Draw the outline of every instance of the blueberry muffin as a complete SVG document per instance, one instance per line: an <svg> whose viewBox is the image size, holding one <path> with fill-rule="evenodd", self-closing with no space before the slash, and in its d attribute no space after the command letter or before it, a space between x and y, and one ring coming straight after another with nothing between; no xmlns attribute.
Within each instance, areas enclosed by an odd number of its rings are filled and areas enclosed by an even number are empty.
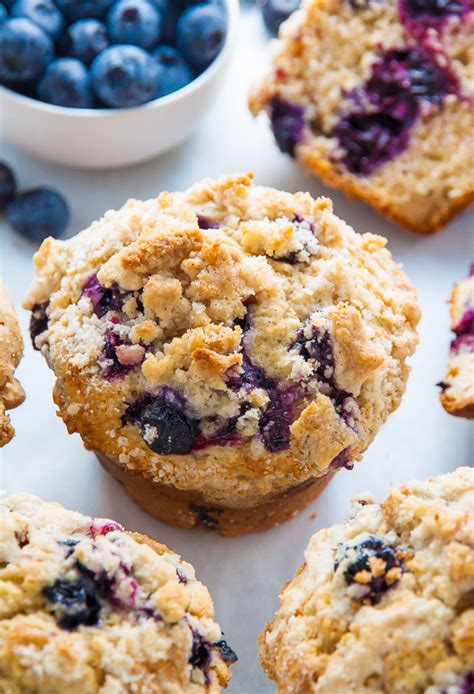
<svg viewBox="0 0 474 694"><path fill-rule="evenodd" d="M449 414L470 418L474 418L474 262L470 269L470 275L456 284L453 289L451 297L451 328L455 335L451 343L448 364L448 370L443 381L438 384L441 388L440 399L443 406Z"/></svg>
<svg viewBox="0 0 474 694"><path fill-rule="evenodd" d="M229 665L238 658L222 637L221 629L215 621L212 601L206 588L195 578L194 569L168 548L140 534L127 532L117 522L88 517L27 494L16 494L0 500L0 691L5 693L78 694L160 693L217 694L230 678Z"/></svg>
<svg viewBox="0 0 474 694"><path fill-rule="evenodd" d="M368 494L356 499L353 516L344 523L317 532L311 539L305 554L305 562L281 593L281 606L261 636L261 660L266 673L277 682L277 694L360 694L372 692L395 694L472 694L474 684L474 469L458 468L455 472L430 478L426 482L413 481L392 491L380 506Z"/></svg>
<svg viewBox="0 0 474 694"><path fill-rule="evenodd" d="M442 226L474 199L474 187L472 133L474 129L472 101L474 94L474 14L471 0L303 0L302 8L281 26L279 41L274 44L271 72L251 92L250 107L255 116L263 109L268 114L277 144L325 182L367 202L401 224L418 232L430 233Z"/></svg>
<svg viewBox="0 0 474 694"><path fill-rule="evenodd" d="M15 370L19 363L23 353L23 341L14 308L3 284L0 278L0 448L10 441L14 434L14 430L8 417L6 411L20 405L24 399L24 391L14 376Z"/></svg>
<svg viewBox="0 0 474 694"><path fill-rule="evenodd" d="M145 509L166 522L230 534L270 527L290 517L317 495L338 467L351 467L374 437L381 424L400 402L409 371L406 361L415 348L418 310L412 286L385 248L385 240L372 234L359 235L334 215L330 201L251 185L251 174L204 181L181 193L166 193L146 202L132 200L69 241L46 240L35 258L37 275L25 303L32 311L31 335L57 376L54 398L70 432L78 432L104 465Z"/></svg>

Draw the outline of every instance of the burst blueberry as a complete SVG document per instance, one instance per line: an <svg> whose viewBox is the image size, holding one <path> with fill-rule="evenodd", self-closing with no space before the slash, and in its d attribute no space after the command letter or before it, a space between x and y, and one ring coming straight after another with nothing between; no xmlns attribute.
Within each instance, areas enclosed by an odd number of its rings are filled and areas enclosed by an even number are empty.
<svg viewBox="0 0 474 694"><path fill-rule="evenodd" d="M64 233L68 225L70 213L68 204L59 192L51 188L43 187L21 193L6 207L6 217L8 221L15 230L33 242L40 243L48 236L58 237Z"/></svg>
<svg viewBox="0 0 474 694"><path fill-rule="evenodd" d="M303 141L305 122L304 117L304 107L294 104L282 99L276 97L271 100L269 105L271 126L277 143L282 152L294 156L295 146Z"/></svg>
<svg viewBox="0 0 474 694"><path fill-rule="evenodd" d="M47 309L49 305L49 302L45 302L35 305L32 309L29 328L33 349L38 350L36 343L36 338L48 329L48 322Z"/></svg>
<svg viewBox="0 0 474 694"><path fill-rule="evenodd" d="M12 17L22 17L27 18L32 21L55 40L59 37L64 26L64 22L61 14L52 0L18 0L14 4L10 13Z"/></svg>
<svg viewBox="0 0 474 694"><path fill-rule="evenodd" d="M2 22L0 26L0 83L22 83L34 80L38 77L52 60L54 54L52 41L46 33L29 19L21 18L9 18Z"/></svg>
<svg viewBox="0 0 474 694"><path fill-rule="evenodd" d="M147 444L153 451L162 455L181 455L188 454L192 449L196 433L195 424L180 408L162 398L158 398L144 407L137 420L142 436Z"/></svg>
<svg viewBox="0 0 474 694"><path fill-rule="evenodd" d="M335 570L342 564L345 583L349 586L356 584L359 588L362 601L375 605L379 603L386 592L397 584L400 578L403 566L400 554L392 546L373 536L369 537L357 545L346 547L341 561L336 563Z"/></svg>

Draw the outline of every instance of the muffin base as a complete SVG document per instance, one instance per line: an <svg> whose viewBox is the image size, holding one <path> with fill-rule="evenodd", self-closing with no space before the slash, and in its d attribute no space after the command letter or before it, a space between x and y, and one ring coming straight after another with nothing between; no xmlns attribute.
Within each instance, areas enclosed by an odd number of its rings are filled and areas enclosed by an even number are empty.
<svg viewBox="0 0 474 694"><path fill-rule="evenodd" d="M211 504L198 492L180 490L170 486L155 482L131 471L103 454L94 452L103 468L122 484L128 495L148 513L164 523L178 527L214 531L224 536L233 536L266 530L279 525L296 515L320 494L336 472L332 471L321 477L309 479L280 493L266 497L259 506L247 508L233 508Z"/></svg>

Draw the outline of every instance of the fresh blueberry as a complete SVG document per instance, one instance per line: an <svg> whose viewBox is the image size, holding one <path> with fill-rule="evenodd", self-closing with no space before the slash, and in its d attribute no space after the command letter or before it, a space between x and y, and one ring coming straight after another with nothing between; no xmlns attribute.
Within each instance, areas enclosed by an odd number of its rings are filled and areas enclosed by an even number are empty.
<svg viewBox="0 0 474 694"><path fill-rule="evenodd" d="M9 202L14 198L17 187L15 176L9 166L4 162L0 162L0 211L3 211Z"/></svg>
<svg viewBox="0 0 474 694"><path fill-rule="evenodd" d="M73 22L82 18L104 18L114 1L115 0L55 0L55 3L68 22Z"/></svg>
<svg viewBox="0 0 474 694"><path fill-rule="evenodd" d="M157 97L161 97L178 90L190 83L193 78L193 73L191 69L177 49L171 46L161 45L152 54L158 66L158 82Z"/></svg>
<svg viewBox="0 0 474 694"><path fill-rule="evenodd" d="M165 44L176 44L176 31L178 18L182 11L182 7L174 1L168 8L166 12L162 14L161 37L161 41Z"/></svg>
<svg viewBox="0 0 474 694"><path fill-rule="evenodd" d="M59 37L64 25L62 15L51 0L17 0L11 10L11 17L24 17L29 19L36 24L55 40Z"/></svg>
<svg viewBox="0 0 474 694"><path fill-rule="evenodd" d="M119 0L112 8L107 17L107 28L112 42L119 44L132 44L146 49L150 49L157 44L160 38L161 20L161 15L147 0Z"/></svg>
<svg viewBox="0 0 474 694"><path fill-rule="evenodd" d="M39 81L37 90L39 98L44 101L53 104L66 107L83 108L90 108L94 105L94 101L89 74L84 64L75 58L58 58L50 64Z"/></svg>
<svg viewBox="0 0 474 694"><path fill-rule="evenodd" d="M153 6L159 12L162 19L170 9L170 0L148 0L149 4ZM174 4L176 4L176 0L174 0Z"/></svg>
<svg viewBox="0 0 474 694"><path fill-rule="evenodd" d="M79 59L86 65L90 65L96 56L108 47L109 41L106 28L104 23L96 19L82 19L70 25L62 38L61 45L63 51L67 56Z"/></svg>
<svg viewBox="0 0 474 694"><path fill-rule="evenodd" d="M373 605L378 604L387 591L398 583L403 567L402 558L392 546L373 536L370 536L356 546L346 546L343 550L341 559L335 563L335 571L341 563L344 569L343 574L345 582L348 586L355 584L360 588L362 600ZM373 560L377 560L375 570Z"/></svg>
<svg viewBox="0 0 474 694"><path fill-rule="evenodd" d="M202 3L184 11L177 21L177 46L187 62L197 69L203 70L214 60L224 45L227 29L227 20L225 11L217 5L209 3Z"/></svg>
<svg viewBox="0 0 474 694"><path fill-rule="evenodd" d="M53 59L54 52L51 39L45 32L30 20L25 18L9 18L0 25L0 82L20 83L36 79Z"/></svg>
<svg viewBox="0 0 474 694"><path fill-rule="evenodd" d="M91 66L92 83L97 96L109 107L129 107L142 104L154 98L157 88L157 80L158 68L151 55L139 47L128 45L110 46L96 57Z"/></svg>
<svg viewBox="0 0 474 694"><path fill-rule="evenodd" d="M277 34L280 26L293 12L297 10L302 0L260 0L260 4L262 12L263 19L266 27L273 35Z"/></svg>
<svg viewBox="0 0 474 694"><path fill-rule="evenodd" d="M67 228L70 214L68 205L62 195L52 188L43 187L18 194L6 209L6 217L8 221L15 230L33 242L41 242L48 236L60 237Z"/></svg>
<svg viewBox="0 0 474 694"><path fill-rule="evenodd" d="M109 311L121 311L123 306L124 298L124 294L116 284L109 288L101 285L96 274L90 277L85 283L83 287L82 293L91 300L95 315L101 318Z"/></svg>
<svg viewBox="0 0 474 694"><path fill-rule="evenodd" d="M6 19L8 15L7 9L5 7L1 2L0 5L0 22Z"/></svg>
<svg viewBox="0 0 474 694"><path fill-rule="evenodd" d="M195 427L193 422L179 409L163 401L157 400L146 407L141 414L139 424L142 436L147 444L153 451L162 455L181 455L188 454L192 449L195 436Z"/></svg>

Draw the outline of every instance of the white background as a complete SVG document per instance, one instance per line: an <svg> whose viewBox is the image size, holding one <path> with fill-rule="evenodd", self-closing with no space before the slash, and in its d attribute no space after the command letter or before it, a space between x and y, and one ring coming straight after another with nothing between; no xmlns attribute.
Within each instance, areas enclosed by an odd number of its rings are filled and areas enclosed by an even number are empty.
<svg viewBox="0 0 474 694"><path fill-rule="evenodd" d="M468 421L451 417L440 407L436 383L444 374L450 336L447 301L453 281L465 275L474 252L472 235L474 215L467 213L439 234L427 238L397 228L359 202L350 201L301 172L293 162L278 152L264 120L254 122L246 109L246 91L264 65L266 36L259 13L253 8L244 9L230 75L216 104L194 138L160 159L131 168L109 172L80 172L47 165L5 145L2 154L14 167L24 188L47 183L59 187L68 197L73 210L71 232L80 231L109 208L119 206L129 197L148 198L163 190L183 189L199 178L243 170L254 170L256 182L292 191L304 190L333 197L336 212L361 232L378 232L389 238L389 247L416 285L423 313L420 329L421 343L412 362L413 370L402 405L383 428L361 462L352 472L342 470L316 502L296 519L272 531L234 539L170 528L147 516L124 493L117 483L103 472L92 455L84 450L78 435L68 436L61 420L56 417L51 395L53 378L43 358L27 344L19 374L28 395L25 404L11 415L18 435L0 454L0 487L10 491L29 491L87 514L114 518L130 529L144 532L170 546L194 565L200 578L207 584L215 601L217 616L229 642L240 655L229 690L236 694L268 694L274 690L259 668L257 635L278 606L278 592L302 561L304 549L312 532L345 518L353 495L369 488L381 500L390 486L473 463L472 432ZM1 272L18 307L32 276L31 256L35 249L0 223ZM20 309L20 319L26 333L29 315Z"/></svg>

